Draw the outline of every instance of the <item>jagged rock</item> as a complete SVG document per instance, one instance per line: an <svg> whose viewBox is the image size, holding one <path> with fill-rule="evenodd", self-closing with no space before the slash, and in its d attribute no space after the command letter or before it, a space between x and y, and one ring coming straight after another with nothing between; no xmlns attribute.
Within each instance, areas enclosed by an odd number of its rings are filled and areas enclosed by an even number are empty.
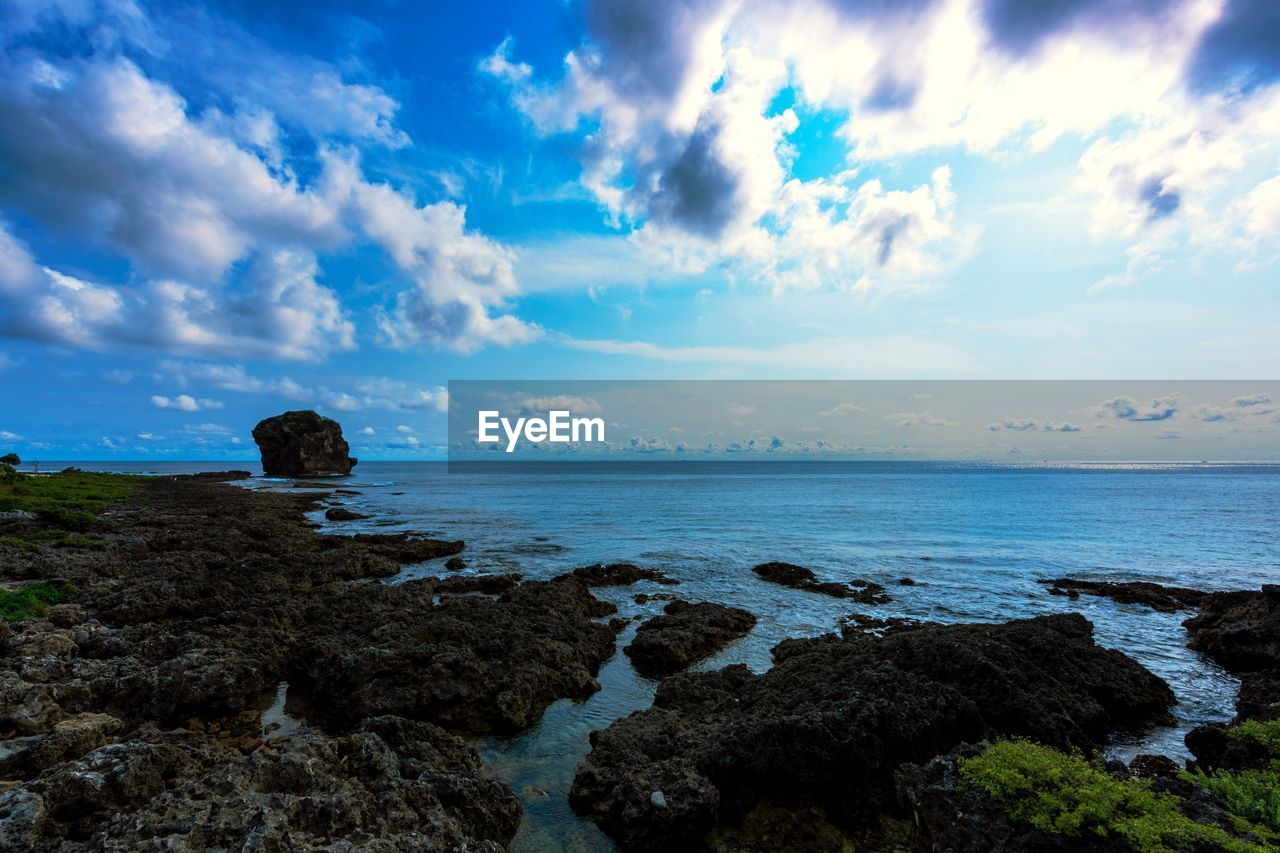
<svg viewBox="0 0 1280 853"><path fill-rule="evenodd" d="M677 600L667 604L662 615L651 618L640 625L632 642L623 649L638 672L649 677L661 677L684 669L694 662L708 656L749 633L757 618L747 611L707 602L692 604Z"/></svg>
<svg viewBox="0 0 1280 853"><path fill-rule="evenodd" d="M1210 593L1204 596L1198 614L1182 622L1190 634L1189 647L1206 653L1222 666L1241 677L1242 685L1237 702L1238 718L1276 718L1280 709L1280 585L1264 585L1260 591Z"/></svg>
<svg viewBox="0 0 1280 853"><path fill-rule="evenodd" d="M339 521L360 520L370 518L368 515L352 511L342 507L334 507L327 510L325 514L326 519L332 521Z"/></svg>
<svg viewBox="0 0 1280 853"><path fill-rule="evenodd" d="M680 582L654 569L643 568L627 563L595 564L577 569L565 577L571 577L589 587L627 586L643 580L665 585L674 585Z"/></svg>
<svg viewBox="0 0 1280 853"><path fill-rule="evenodd" d="M451 571L460 571L467 568L467 563L463 558L455 556L456 557L450 557L445 563L445 569Z"/></svg>
<svg viewBox="0 0 1280 853"><path fill-rule="evenodd" d="M253 429L253 437L260 450L264 473L268 476L297 477L347 475L358 461L349 456L349 446L343 437L340 425L335 421L310 410L288 412L262 420Z"/></svg>
<svg viewBox="0 0 1280 853"><path fill-rule="evenodd" d="M651 709L631 715L592 735L593 750L578 768L570 802L626 849L664 849L690 843L719 822L731 823L762 802L777 801L795 806L820 805L839 823L851 823L875 813L890 793L893 770L905 762L923 762L958 745L996 735L1024 735L1058 747L1090 749L1100 746L1109 732L1167 721L1175 698L1165 683L1123 654L1095 645L1090 623L1075 613L990 625L925 625L879 637L825 637L793 642L770 671L757 676L741 665L710 673L680 673L660 683ZM648 799L652 790L663 790L669 808L655 811Z"/></svg>
<svg viewBox="0 0 1280 853"><path fill-rule="evenodd" d="M1193 609L1199 605L1206 594L1202 591L1180 587L1170 587L1148 582L1114 582L1067 578L1037 581L1051 587L1050 594L1074 597L1080 593L1110 598L1120 603L1144 605L1161 612L1175 612L1179 610Z"/></svg>
<svg viewBox="0 0 1280 853"><path fill-rule="evenodd" d="M868 580L858 579L845 583L818 581L816 576L810 569L790 563L774 561L758 565L753 568L753 572L763 580L791 588L813 592L839 598L847 598L865 604L882 604L892 600L882 585Z"/></svg>

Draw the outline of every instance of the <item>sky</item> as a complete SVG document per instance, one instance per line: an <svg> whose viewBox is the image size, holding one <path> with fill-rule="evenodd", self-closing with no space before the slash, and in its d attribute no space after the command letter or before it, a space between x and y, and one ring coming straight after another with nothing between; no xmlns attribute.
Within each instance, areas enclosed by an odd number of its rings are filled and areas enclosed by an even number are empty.
<svg viewBox="0 0 1280 853"><path fill-rule="evenodd" d="M0 444L32 459L250 459L252 424L283 409L312 408L341 420L356 455L366 459L435 458L443 451L450 379L1274 379L1280 359L1280 5L1270 0L796 0L401 3L148 3L123 0L7 0L0 11ZM1195 411L1178 405L1170 430Z"/></svg>

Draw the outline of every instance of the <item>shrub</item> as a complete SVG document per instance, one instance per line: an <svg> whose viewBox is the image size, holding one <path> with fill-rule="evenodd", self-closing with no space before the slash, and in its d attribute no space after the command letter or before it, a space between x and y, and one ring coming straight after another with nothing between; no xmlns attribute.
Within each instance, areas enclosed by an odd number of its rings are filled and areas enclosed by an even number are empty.
<svg viewBox="0 0 1280 853"><path fill-rule="evenodd" d="M1227 736L1237 741L1261 744L1273 757L1280 758L1280 719L1265 721L1247 720L1227 730Z"/></svg>
<svg viewBox="0 0 1280 853"><path fill-rule="evenodd" d="M1171 794L1153 792L1147 780L1115 778L1078 754L1068 754L1023 740L992 743L981 754L958 762L962 788L995 797L1011 819L1028 824L1042 832L1077 837L1088 835L1121 840L1134 850L1152 853L1159 851L1192 851L1205 846L1240 853L1262 853L1266 847L1238 838L1219 826L1197 824L1182 812L1179 799Z"/></svg>

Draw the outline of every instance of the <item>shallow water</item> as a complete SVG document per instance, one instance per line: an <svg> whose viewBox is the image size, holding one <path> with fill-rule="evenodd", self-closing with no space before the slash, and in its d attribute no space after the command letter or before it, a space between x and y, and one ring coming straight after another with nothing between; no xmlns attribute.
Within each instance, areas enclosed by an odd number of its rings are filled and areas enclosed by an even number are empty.
<svg viewBox="0 0 1280 853"><path fill-rule="evenodd" d="M781 639L832 631L841 617L856 611L947 621L998 621L1049 612L1079 611L1095 623L1098 642L1127 652L1169 682L1179 699L1176 727L1114 742L1110 751L1121 759L1148 750L1183 757L1182 735L1194 724L1230 718L1237 681L1186 646L1181 614L1164 614L1087 595L1075 600L1052 596L1036 579L1062 576L1149 581L1210 589L1255 588L1280 574L1280 465L990 465L919 463L720 463L688 462L457 466L451 474L443 463L361 463L353 476L331 484L362 493L339 497L348 508L375 516L368 521L331 524L335 532L412 530L467 541L468 571L519 571L530 577L547 577L587 563L625 561L656 567L683 583L670 591L692 600L711 600L746 608L760 617L752 634L700 665L704 669L741 661L759 672L770 666L769 649ZM584 703L555 703L536 728L517 737L476 742L495 775L510 784L527 807L516 850L611 850L596 827L573 816L566 799L574 768L588 750L587 733L651 703L655 683L638 676L619 653L599 673L603 689ZM870 579L887 586L895 601L872 608L763 583L749 569L766 560L786 560L810 567L824 580ZM658 613L663 602L636 605L633 595L660 589L646 583L598 591L628 615ZM440 572L438 563L407 568L397 580ZM164 472L246 466L245 464L165 466ZM287 488L286 482L257 479L244 483L251 488ZM918 581L916 586L897 585L904 576Z"/></svg>

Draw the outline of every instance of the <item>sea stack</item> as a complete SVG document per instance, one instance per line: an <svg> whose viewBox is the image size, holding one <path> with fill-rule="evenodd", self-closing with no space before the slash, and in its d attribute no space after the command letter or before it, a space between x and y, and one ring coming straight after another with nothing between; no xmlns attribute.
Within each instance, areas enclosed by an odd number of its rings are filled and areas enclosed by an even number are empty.
<svg viewBox="0 0 1280 853"><path fill-rule="evenodd" d="M252 435L260 450L263 469L266 476L303 477L348 475L358 460L349 456L349 445L343 437L340 423L310 410L286 412L260 421L253 430Z"/></svg>

